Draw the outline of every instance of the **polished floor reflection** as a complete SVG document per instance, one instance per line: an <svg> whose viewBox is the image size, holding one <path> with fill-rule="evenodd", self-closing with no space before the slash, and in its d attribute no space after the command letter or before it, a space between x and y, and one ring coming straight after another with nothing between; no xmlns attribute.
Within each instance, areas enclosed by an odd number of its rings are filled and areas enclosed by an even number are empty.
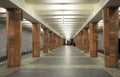
<svg viewBox="0 0 120 77"><path fill-rule="evenodd" d="M98 65L92 60L87 56L79 50L75 48L72 46L63 46L61 47L56 49L51 52L50 52L39 58L27 64L20 67L21 68L17 68L12 72L11 72L6 76L4 77L113 77L110 74Z"/></svg>

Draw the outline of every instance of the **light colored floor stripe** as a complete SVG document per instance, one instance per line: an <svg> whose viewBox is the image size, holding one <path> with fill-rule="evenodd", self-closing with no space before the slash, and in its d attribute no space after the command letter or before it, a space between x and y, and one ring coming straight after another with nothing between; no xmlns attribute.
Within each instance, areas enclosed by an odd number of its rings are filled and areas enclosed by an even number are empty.
<svg viewBox="0 0 120 77"><path fill-rule="evenodd" d="M96 65L28 65L21 68L97 68L95 69L99 68L101 68Z"/></svg>
<svg viewBox="0 0 120 77"><path fill-rule="evenodd" d="M65 58L67 56L43 56L45 57L41 57L44 58ZM85 57L86 58L90 58L87 56L70 56L70 58L81 58Z"/></svg>

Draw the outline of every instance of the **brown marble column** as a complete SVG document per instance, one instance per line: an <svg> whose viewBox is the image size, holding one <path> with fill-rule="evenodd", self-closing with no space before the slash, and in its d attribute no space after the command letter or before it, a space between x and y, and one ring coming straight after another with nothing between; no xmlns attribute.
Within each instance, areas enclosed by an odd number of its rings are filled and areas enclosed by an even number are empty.
<svg viewBox="0 0 120 77"><path fill-rule="evenodd" d="M86 27L84 30L84 51L85 53L89 52L89 42L88 33L88 29Z"/></svg>
<svg viewBox="0 0 120 77"><path fill-rule="evenodd" d="M58 47L60 47L60 37L58 35Z"/></svg>
<svg viewBox="0 0 120 77"><path fill-rule="evenodd" d="M56 47L56 34L54 34L54 50Z"/></svg>
<svg viewBox="0 0 120 77"><path fill-rule="evenodd" d="M118 14L119 16L118 11L118 7L111 7L109 8L105 8L102 13L103 17L104 25L104 47L105 61L105 66L108 67L118 67L118 33L119 25L119 21L118 16L119 18Z"/></svg>
<svg viewBox="0 0 120 77"><path fill-rule="evenodd" d="M54 47L54 33L52 31L52 36L51 37L52 41L51 48L53 51Z"/></svg>
<svg viewBox="0 0 120 77"><path fill-rule="evenodd" d="M43 40L44 38L43 43L44 41L43 46L43 51L44 53L48 53L48 38L49 40L48 35L48 29L44 29Z"/></svg>
<svg viewBox="0 0 120 77"><path fill-rule="evenodd" d="M76 36L74 39L75 46L76 48Z"/></svg>
<svg viewBox="0 0 120 77"><path fill-rule="evenodd" d="M74 38L75 46L76 48L76 37Z"/></svg>
<svg viewBox="0 0 120 77"><path fill-rule="evenodd" d="M53 45L52 49L55 49L55 34L53 32Z"/></svg>
<svg viewBox="0 0 120 77"><path fill-rule="evenodd" d="M63 39L61 38L60 46L64 45L63 44Z"/></svg>
<svg viewBox="0 0 120 77"><path fill-rule="evenodd" d="M85 33L83 28L83 30L82 41L82 47L83 45L82 49L85 53L85 40L84 42L85 38Z"/></svg>
<svg viewBox="0 0 120 77"><path fill-rule="evenodd" d="M80 44L80 38L78 34L77 36L77 48L79 48Z"/></svg>
<svg viewBox="0 0 120 77"><path fill-rule="evenodd" d="M80 33L78 33L78 47L80 50Z"/></svg>
<svg viewBox="0 0 120 77"><path fill-rule="evenodd" d="M76 46L78 49L78 36L76 36Z"/></svg>
<svg viewBox="0 0 120 77"><path fill-rule="evenodd" d="M80 32L79 37L80 37L79 39L80 43L79 41L80 45L80 49L82 50L82 32Z"/></svg>
<svg viewBox="0 0 120 77"><path fill-rule="evenodd" d="M50 32L48 30L48 52L50 49L50 43L51 37L50 36Z"/></svg>
<svg viewBox="0 0 120 77"><path fill-rule="evenodd" d="M22 25L21 21L22 17L22 11L21 10L11 9L7 9L7 17L6 21L7 27L7 46L8 60L8 67L16 67L21 65L21 49L22 35Z"/></svg>
<svg viewBox="0 0 120 77"><path fill-rule="evenodd" d="M56 49L58 46L58 36L56 34Z"/></svg>
<svg viewBox="0 0 120 77"><path fill-rule="evenodd" d="M50 32L49 35L49 49L52 50L52 32Z"/></svg>
<svg viewBox="0 0 120 77"><path fill-rule="evenodd" d="M84 47L83 42L84 44L83 37L83 31L81 31L80 39L81 43L80 41L81 45L81 49L82 51Z"/></svg>
<svg viewBox="0 0 120 77"><path fill-rule="evenodd" d="M90 56L93 57L97 57L98 45L98 32L97 34L98 30L98 23L96 22L92 22L89 24L90 32Z"/></svg>
<svg viewBox="0 0 120 77"><path fill-rule="evenodd" d="M39 57L40 55L40 27L41 25L37 23L33 23L32 32L32 43L33 49L32 54L33 52L33 57Z"/></svg>

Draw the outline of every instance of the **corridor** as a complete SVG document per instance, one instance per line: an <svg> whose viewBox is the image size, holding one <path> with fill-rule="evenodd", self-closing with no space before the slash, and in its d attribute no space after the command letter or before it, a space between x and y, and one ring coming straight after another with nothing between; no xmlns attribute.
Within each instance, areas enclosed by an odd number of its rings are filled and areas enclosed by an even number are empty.
<svg viewBox="0 0 120 77"><path fill-rule="evenodd" d="M120 0L0 0L0 77L120 77Z"/></svg>
<svg viewBox="0 0 120 77"><path fill-rule="evenodd" d="M109 72L109 69L108 71L101 66L99 65L98 61L95 61L95 58L91 58L84 53L78 49L72 46L64 46L60 47L49 52L44 55L42 53L40 58L35 58L31 59L30 54L23 58L22 65L23 63L24 65L20 66L22 67L12 68L6 68L6 71L4 68L4 71L0 71L0 77L120 77L116 75L112 76L112 73ZM25 63L27 60L27 64L24 64ZM118 74L120 73L118 72L117 72ZM114 71L115 73L115 70Z"/></svg>

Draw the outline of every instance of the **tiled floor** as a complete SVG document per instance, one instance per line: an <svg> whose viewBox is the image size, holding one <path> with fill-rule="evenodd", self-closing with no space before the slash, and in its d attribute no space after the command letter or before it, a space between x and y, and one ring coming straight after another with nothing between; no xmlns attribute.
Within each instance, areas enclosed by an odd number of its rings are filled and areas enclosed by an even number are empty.
<svg viewBox="0 0 120 77"><path fill-rule="evenodd" d="M0 71L0 77L113 77L111 72L110 74L110 70L112 69L105 69L104 67L100 66L97 60L97 58L94 60L93 58L89 58L88 54L85 54L76 48L75 48L71 46L63 46L59 48L57 48L57 49L53 51L48 53L48 54L43 55L39 58L37 58L27 57L25 61L24 59L23 62L24 65L20 66L22 67L16 68L5 68L4 71ZM116 77L115 75L114 77Z"/></svg>

